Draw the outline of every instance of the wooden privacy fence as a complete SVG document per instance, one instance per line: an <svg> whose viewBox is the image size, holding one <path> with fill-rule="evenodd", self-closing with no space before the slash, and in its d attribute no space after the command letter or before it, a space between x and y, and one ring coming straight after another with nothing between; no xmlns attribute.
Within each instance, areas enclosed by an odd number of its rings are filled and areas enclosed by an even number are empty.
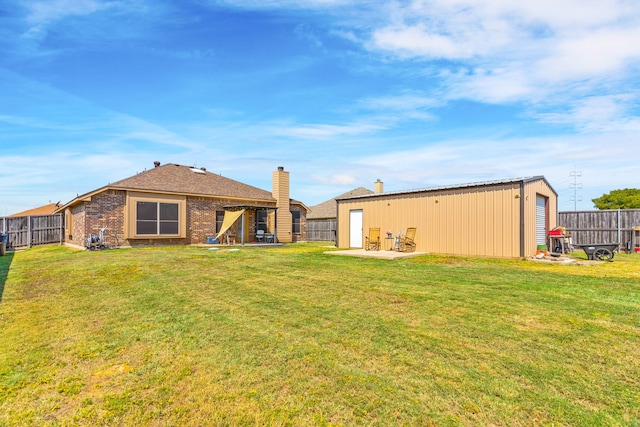
<svg viewBox="0 0 640 427"><path fill-rule="evenodd" d="M321 241L336 242L336 219L323 219L321 220L307 220L306 228L307 236L307 241Z"/></svg>
<svg viewBox="0 0 640 427"><path fill-rule="evenodd" d="M559 212L558 224L565 227L572 236L573 243L580 244L593 244L618 243L621 250L629 250L632 239L634 228L640 226L640 209L622 209L620 210L571 211L565 212Z"/></svg>
<svg viewBox="0 0 640 427"><path fill-rule="evenodd" d="M62 214L53 214L49 215L26 216L14 217L6 217L0 218L0 222L1 232L8 235L7 247L14 249L46 244L57 243L62 244L64 237L64 223Z"/></svg>

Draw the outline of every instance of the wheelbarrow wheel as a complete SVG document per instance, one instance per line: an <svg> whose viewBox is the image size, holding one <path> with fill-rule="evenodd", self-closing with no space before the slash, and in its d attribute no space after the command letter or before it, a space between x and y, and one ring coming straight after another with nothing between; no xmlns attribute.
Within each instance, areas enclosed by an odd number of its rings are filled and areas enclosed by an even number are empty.
<svg viewBox="0 0 640 427"><path fill-rule="evenodd" d="M595 250L594 254L594 258L603 261L611 261L613 258L613 253L609 250L605 248L600 248Z"/></svg>

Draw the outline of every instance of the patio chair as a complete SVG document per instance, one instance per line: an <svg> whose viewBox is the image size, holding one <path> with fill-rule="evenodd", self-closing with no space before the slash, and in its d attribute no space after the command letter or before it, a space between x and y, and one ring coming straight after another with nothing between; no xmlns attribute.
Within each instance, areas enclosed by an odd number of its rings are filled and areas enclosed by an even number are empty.
<svg viewBox="0 0 640 427"><path fill-rule="evenodd" d="M369 236L365 237L365 250L379 250L381 245L380 236L380 228L379 227L375 228L369 228Z"/></svg>
<svg viewBox="0 0 640 427"><path fill-rule="evenodd" d="M256 231L256 240L257 242L261 242L263 241L265 237L265 231L260 229Z"/></svg>
<svg viewBox="0 0 640 427"><path fill-rule="evenodd" d="M404 236L400 237L398 242L398 246L397 250L403 252L414 252L416 248L415 240L416 228L414 227L408 227Z"/></svg>

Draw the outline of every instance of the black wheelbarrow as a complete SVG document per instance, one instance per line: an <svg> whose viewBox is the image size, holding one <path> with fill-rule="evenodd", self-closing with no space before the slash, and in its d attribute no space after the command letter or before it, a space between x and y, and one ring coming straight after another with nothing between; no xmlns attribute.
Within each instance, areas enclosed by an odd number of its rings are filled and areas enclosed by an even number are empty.
<svg viewBox="0 0 640 427"><path fill-rule="evenodd" d="M612 261L616 250L617 251L619 244L615 243L608 243L606 244L573 244L573 246L583 249L587 255L589 260Z"/></svg>

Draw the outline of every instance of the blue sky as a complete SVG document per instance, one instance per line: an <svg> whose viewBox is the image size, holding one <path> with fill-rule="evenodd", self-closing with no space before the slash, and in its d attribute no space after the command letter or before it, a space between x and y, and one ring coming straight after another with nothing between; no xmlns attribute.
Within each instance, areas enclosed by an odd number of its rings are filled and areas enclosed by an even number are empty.
<svg viewBox="0 0 640 427"><path fill-rule="evenodd" d="M0 2L0 216L52 202L64 201L152 167L155 160L197 166L269 190L272 171L283 165L291 174L291 196L311 206L361 185L370 189L379 177L389 191L538 175L544 175L559 194L559 210L592 209L591 199L617 188L640 188L640 3L636 0L483 0L350 1L346 0L74 0L10 1Z"/></svg>

